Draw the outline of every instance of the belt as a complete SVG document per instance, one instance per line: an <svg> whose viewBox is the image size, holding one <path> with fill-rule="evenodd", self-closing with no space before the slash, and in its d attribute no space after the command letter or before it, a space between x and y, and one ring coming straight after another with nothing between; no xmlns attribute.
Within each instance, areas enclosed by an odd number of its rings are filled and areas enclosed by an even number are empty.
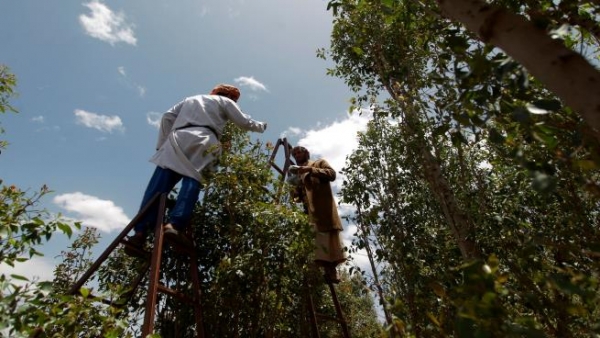
<svg viewBox="0 0 600 338"><path fill-rule="evenodd" d="M216 139L220 139L220 135L217 132L212 126L206 125L186 125L184 126L176 129L178 130L188 128L196 127L200 127L208 129L218 138Z"/></svg>
<svg viewBox="0 0 600 338"><path fill-rule="evenodd" d="M217 132L213 127L206 125L200 125L196 127L203 127L209 129L217 138L218 139L220 138L219 134Z"/></svg>

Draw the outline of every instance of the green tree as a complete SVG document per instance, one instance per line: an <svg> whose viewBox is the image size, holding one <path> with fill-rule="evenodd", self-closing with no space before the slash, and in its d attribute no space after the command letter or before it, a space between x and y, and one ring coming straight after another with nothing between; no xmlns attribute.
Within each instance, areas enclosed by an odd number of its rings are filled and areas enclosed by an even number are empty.
<svg viewBox="0 0 600 338"><path fill-rule="evenodd" d="M598 291L596 272L598 208L598 145L595 132L572 110L565 107L521 66L496 49L481 43L467 31L437 15L437 4L432 2L362 1L335 1L334 24L331 49L319 55L333 58L336 66L328 72L343 79L358 94L353 106L370 105L374 117L357 150L347 161L343 200L357 207L355 219L367 236L357 238L357 246L371 246L377 261L386 265L380 272L380 286L387 296L386 305L395 318L388 320L392 334L422 337L440 336L567 337L595 335ZM558 27L553 5L538 6L542 1L506 4L522 10L543 10L548 30ZM572 35L565 35L568 44Z"/></svg>
<svg viewBox="0 0 600 338"><path fill-rule="evenodd" d="M67 271L59 269L57 283L47 281L29 280L25 276L0 274L0 331L3 336L14 337L96 337L101 335L105 337L122 337L118 333L123 331L122 323L90 306L92 302L86 298L65 296L62 289ZM11 266L28 261L34 257L42 255L38 248L51 239L55 233L60 232L70 237L74 230L80 229L80 223L70 224L65 222L60 215L54 215L44 209L39 209L39 202L51 192L46 186L32 193L21 189L13 185L6 185L0 178L0 263ZM0 112L18 112L8 103L16 85L16 77L4 66L0 66ZM86 266L77 264L72 272L79 272ZM95 325L87 327L80 322L90 322L93 317ZM82 242L75 241L74 247L81 247ZM7 144L3 141L1 148Z"/></svg>
<svg viewBox="0 0 600 338"><path fill-rule="evenodd" d="M307 315L303 300L307 278L321 280L310 267L309 260L313 245L312 234L305 215L298 207L288 203L286 196L280 199L275 192L288 188L280 186L284 183L273 175L264 146L259 142L253 142L238 128L229 126L224 137L228 147L220 161L220 170L215 173L206 187L196 210L193 225L200 265L202 284L202 299L204 306L205 330L215 336L232 337L295 337L308 329ZM372 308L361 307L364 318L356 315L356 321L375 320L375 315ZM174 319L189 318L186 324L180 322L179 327L193 327L190 313L187 317L180 315ZM313 291L322 296L325 286L321 281ZM333 310L333 304L321 304L323 297L316 297L318 305ZM351 304L345 303L344 309Z"/></svg>
<svg viewBox="0 0 600 338"><path fill-rule="evenodd" d="M212 175L196 207L191 225L198 255L205 332L216 337L288 337L309 336L310 330L305 299L310 292L318 312L335 314L335 309L323 278L309 261L313 250L313 235L304 212L289 201L289 194L279 194L291 189L274 174L268 161L267 148L257 141L251 141L244 132L229 124L222 141L226 148L220 160L220 169ZM81 305L94 314L75 322L65 322L66 331L53 326L53 332L97 332L135 336L139 334L139 325L132 325L123 331L123 322L142 323L148 279L132 294L125 289L138 274L135 262L118 250L108 258L95 283L94 297ZM346 275L339 287L338 295L354 337L371 337L381 331L370 294L357 276ZM193 308L182 303L177 299L160 293L156 313L155 334L162 337L196 337ZM63 263L57 268L55 286L63 290L74 282L89 265L89 250L96 241L94 234L87 230L63 255ZM160 283L191 295L192 288L187 265L175 250L166 250L163 254ZM338 337L341 331L337 324L325 323L320 326L322 337ZM100 294L124 306L113 310L97 305ZM90 287L81 290L85 297L91 295Z"/></svg>

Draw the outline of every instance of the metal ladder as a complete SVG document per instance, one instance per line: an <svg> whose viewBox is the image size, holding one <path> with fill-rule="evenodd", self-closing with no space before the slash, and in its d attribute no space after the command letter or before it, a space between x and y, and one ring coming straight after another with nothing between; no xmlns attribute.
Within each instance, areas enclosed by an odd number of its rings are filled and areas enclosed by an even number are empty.
<svg viewBox="0 0 600 338"><path fill-rule="evenodd" d="M305 290L306 288L305 300L309 319L311 326L312 338L320 338L319 327L319 321L334 321L339 324L344 338L350 338L349 330L338 299L334 284L333 282L325 278L325 283L328 285L332 300L336 310L336 317L333 317L318 313L315 311L314 302L310 291L311 286L307 279L305 282ZM269 159L269 163L276 171L280 173L280 180L285 180L290 165L294 164L290 158L293 147L287 140L287 138L280 138L276 143ZM278 150L282 145L284 149L284 163L283 167L278 166L275 162ZM278 191L277 196L280 197L282 191Z"/></svg>
<svg viewBox="0 0 600 338"><path fill-rule="evenodd" d="M196 326L196 337L204 338L203 315L197 257L193 240L188 243L184 243L169 240L164 234L162 223L167 203L167 194L162 193L155 196L151 200L112 242L92 265L69 290L69 294L79 294L81 288L89 280L102 264L119 245L123 245L133 252L137 251L139 257L146 261L139 274L132 282L127 297L128 302L149 271L149 282L146 300L144 321L142 327L142 338L153 333L159 292L174 298L180 301L193 306ZM180 290L176 290L162 284L159 279L164 249L167 242L177 252L180 260L187 257L189 261L189 270L192 282L192 295L188 295ZM155 225L153 247L151 252L140 250L132 246L125 238L141 218L158 203L159 207L157 220ZM104 304L115 305L114 301L101 300Z"/></svg>
<svg viewBox="0 0 600 338"><path fill-rule="evenodd" d="M350 338L348 326L341 308L333 282L325 279L325 283L328 284L329 289L336 312L336 317L334 317L322 314L316 312L313 299L310 290L310 286L308 281L305 281L306 293L305 297L309 320L311 325L311 333L313 338L320 338L319 325L319 321L330 321L337 322L340 326L341 331L344 338Z"/></svg>

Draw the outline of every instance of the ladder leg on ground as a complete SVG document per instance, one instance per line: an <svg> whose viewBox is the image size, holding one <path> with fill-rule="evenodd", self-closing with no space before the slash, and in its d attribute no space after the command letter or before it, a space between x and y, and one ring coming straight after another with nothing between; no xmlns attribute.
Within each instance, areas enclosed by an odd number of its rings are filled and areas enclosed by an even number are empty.
<svg viewBox="0 0 600 338"><path fill-rule="evenodd" d="M154 244L151 255L144 250L137 250L146 261L138 277L134 279L130 286L131 290L126 296L128 301L142 281L147 272L149 272L149 285L147 295L144 322L142 326L142 337L153 333L158 296L158 292L162 292L179 300L193 305L196 328L196 337L201 338L205 337L203 325L200 284L196 251L192 241L186 245L182 245L169 241L172 248L185 253L189 258L190 271L192 282L193 294L191 298L176 290L171 289L162 285L159 280L160 276L160 266L162 262L162 255L164 250L165 238L162 223L165 214L167 194L156 194L151 200L114 240L92 265L70 289L69 293L74 295L79 293L81 288L93 275L116 248L120 244L130 248L132 247L125 238L143 216L155 203L159 203L159 210L155 228ZM102 300L107 304L114 305L112 301Z"/></svg>
<svg viewBox="0 0 600 338"><path fill-rule="evenodd" d="M181 245L174 242L170 243L173 248L185 253L189 256L190 272L192 281L193 293L190 299L180 292L169 288L161 284L159 280L160 276L160 268L162 261L162 255L165 242L164 231L162 225L155 228L155 235L151 261L150 280L147 297L144 323L142 327L142 336L144 337L149 334L153 333L156 312L155 311L158 300L158 293L161 292L174 297L183 302L190 303L194 308L194 316L196 324L196 336L199 338L204 338L205 334L203 326L203 319L202 308L200 300L201 296L200 289L200 281L198 272L197 257L193 242L187 244Z"/></svg>
<svg viewBox="0 0 600 338"><path fill-rule="evenodd" d="M115 249L119 244L129 245L124 239L143 215L148 212L151 207L157 200L161 196L157 194L151 200L140 212L125 228L113 241L104 251L99 257L92 265L79 279L71 288L69 291L69 294L77 294L81 288L90 278L98 269L101 265L109 256Z"/></svg>
<svg viewBox="0 0 600 338"><path fill-rule="evenodd" d="M328 316L316 313L313 301L308 282L306 282L307 290L307 302L308 312L309 318L311 325L313 338L319 338L320 336L318 325L318 320L327 320L337 322L340 326L341 331L344 338L350 338L350 333L339 302L335 288L334 283L328 280L325 281L329 288L332 299L336 312L336 317Z"/></svg>
<svg viewBox="0 0 600 338"><path fill-rule="evenodd" d="M345 319L342 311L341 306L337 297L337 292L336 294L335 288L332 282L331 281L327 281L332 297L336 309L337 317L338 321L341 327L343 335L346 338L350 338L350 336L346 320Z"/></svg>

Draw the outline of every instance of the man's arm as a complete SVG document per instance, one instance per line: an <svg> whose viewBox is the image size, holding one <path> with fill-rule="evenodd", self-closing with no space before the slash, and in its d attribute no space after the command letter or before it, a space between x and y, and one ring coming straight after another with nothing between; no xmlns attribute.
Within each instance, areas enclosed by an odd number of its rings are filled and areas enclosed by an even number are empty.
<svg viewBox="0 0 600 338"><path fill-rule="evenodd" d="M226 113L228 118L236 125L243 129L261 133L265 131L267 127L267 123L254 120L248 115L242 112L238 105L234 101L227 98L222 98L223 102L223 107Z"/></svg>
<svg viewBox="0 0 600 338"><path fill-rule="evenodd" d="M168 136L172 129L172 127L185 101L183 100L163 114L161 121L156 150L158 150L166 140Z"/></svg>
<svg viewBox="0 0 600 338"><path fill-rule="evenodd" d="M309 165L310 170L308 171L311 176L324 180L330 181L334 181L336 177L336 172L329 164L325 159L321 159L316 161L310 166Z"/></svg>

